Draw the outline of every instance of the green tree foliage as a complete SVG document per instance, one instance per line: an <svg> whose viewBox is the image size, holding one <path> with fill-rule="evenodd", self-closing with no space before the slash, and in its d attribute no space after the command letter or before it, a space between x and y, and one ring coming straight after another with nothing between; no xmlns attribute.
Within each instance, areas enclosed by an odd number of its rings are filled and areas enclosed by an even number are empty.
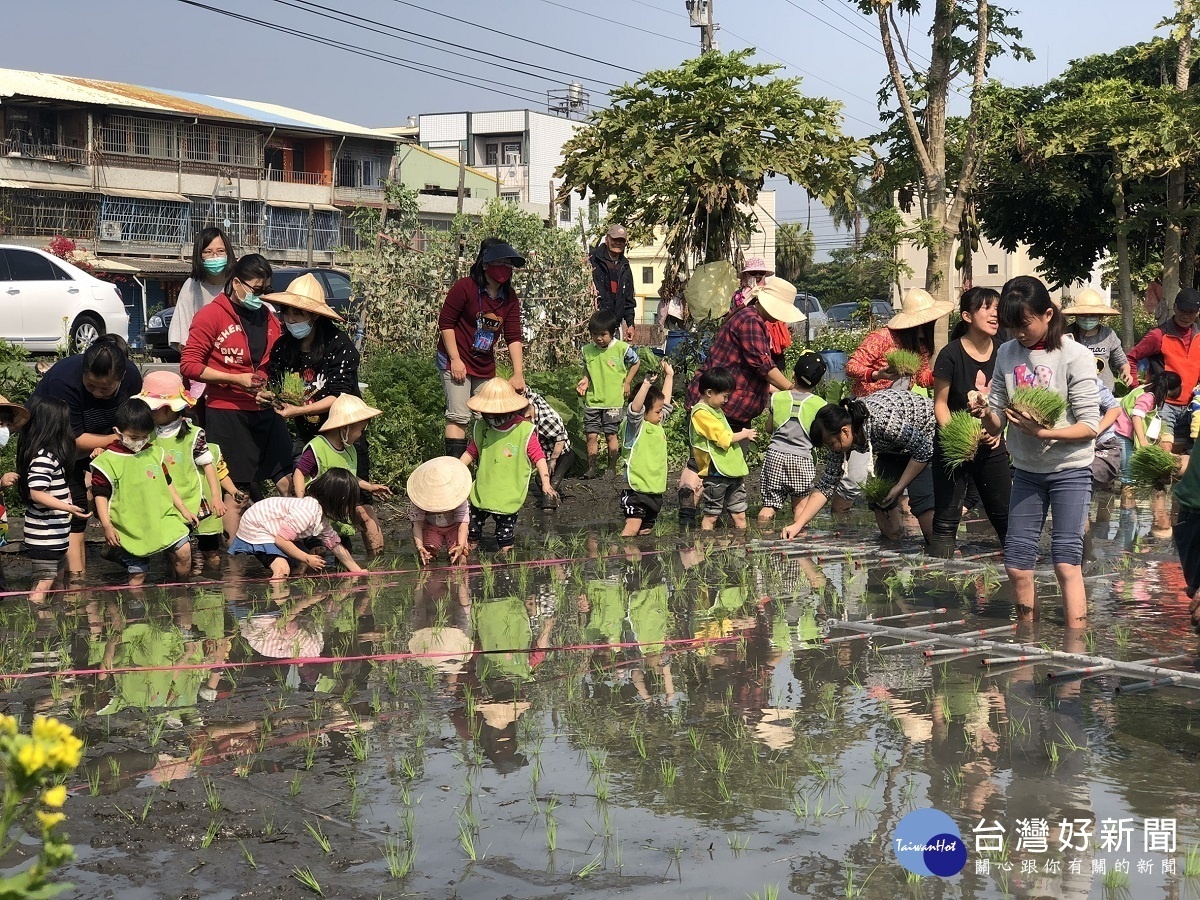
<svg viewBox="0 0 1200 900"><path fill-rule="evenodd" d="M630 225L635 238L648 239L656 228L662 229L668 258L668 276L697 262L733 259L737 248L757 227L750 211L769 175L780 174L829 204L851 184L850 163L865 151L865 143L844 136L841 129L841 104L828 99L807 97L799 91L799 80L773 77L779 66L751 63L752 50L728 53L710 52L672 69L651 71L632 84L613 90L610 107L593 113L588 124L564 146L564 162L556 173L566 191L588 192L608 203L609 218Z"/></svg>
<svg viewBox="0 0 1200 900"><path fill-rule="evenodd" d="M797 223L786 223L778 226L776 236L775 269L778 276L797 285L805 278L812 266L815 253L815 241L813 233Z"/></svg>

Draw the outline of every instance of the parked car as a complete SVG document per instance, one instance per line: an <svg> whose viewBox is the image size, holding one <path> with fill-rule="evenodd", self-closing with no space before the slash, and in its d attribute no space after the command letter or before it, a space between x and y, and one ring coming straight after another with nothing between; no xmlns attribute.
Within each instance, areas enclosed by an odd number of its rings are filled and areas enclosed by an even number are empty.
<svg viewBox="0 0 1200 900"><path fill-rule="evenodd" d="M880 299L872 299L870 303L869 321L863 321L863 311L861 302L846 302L833 305L827 310L828 324L831 329L847 329L867 325L873 328L882 326L885 322L894 316L894 309L889 301Z"/></svg>
<svg viewBox="0 0 1200 900"><path fill-rule="evenodd" d="M344 315L352 300L351 282L347 273L338 269L295 267L273 267L272 282L272 292L284 291L290 282L303 274L312 273L320 280L325 290L327 299L331 307ZM170 324L174 314L174 307L166 307L150 317L145 330L145 344L150 354L165 362L178 362L180 353L169 346L168 337Z"/></svg>
<svg viewBox="0 0 1200 900"><path fill-rule="evenodd" d="M93 276L73 265L39 249L13 245L0 245L0 333L0 337L34 351L55 352L63 338L65 319L70 353L82 352L104 333L116 333L128 337L129 317L117 286Z"/></svg>
<svg viewBox="0 0 1200 900"><path fill-rule="evenodd" d="M807 339L811 341L828 328L828 317L822 307L818 298L810 293L798 292L794 304L806 317L806 321L802 326L807 332Z"/></svg>

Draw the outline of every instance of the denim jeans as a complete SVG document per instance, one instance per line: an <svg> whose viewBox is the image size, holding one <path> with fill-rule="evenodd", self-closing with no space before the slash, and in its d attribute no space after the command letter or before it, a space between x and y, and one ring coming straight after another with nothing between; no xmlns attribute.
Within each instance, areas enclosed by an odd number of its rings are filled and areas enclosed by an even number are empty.
<svg viewBox="0 0 1200 900"><path fill-rule="evenodd" d="M1092 472L1091 466L1048 473L1034 473L1014 468L1009 514L1009 524L1004 553L1006 568L1031 571L1035 567L1039 542L1048 511L1052 516L1051 558L1054 564L1080 565L1083 557L1083 539L1092 493Z"/></svg>

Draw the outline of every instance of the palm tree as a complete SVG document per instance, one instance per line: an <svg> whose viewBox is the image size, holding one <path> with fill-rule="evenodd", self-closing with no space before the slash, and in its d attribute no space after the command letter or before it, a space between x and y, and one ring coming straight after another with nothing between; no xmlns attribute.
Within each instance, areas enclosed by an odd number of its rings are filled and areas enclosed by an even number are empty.
<svg viewBox="0 0 1200 900"><path fill-rule="evenodd" d="M776 251L775 255L776 271L779 276L790 282L795 283L804 278L812 264L815 253L814 235L799 223L785 223L778 226L776 237Z"/></svg>

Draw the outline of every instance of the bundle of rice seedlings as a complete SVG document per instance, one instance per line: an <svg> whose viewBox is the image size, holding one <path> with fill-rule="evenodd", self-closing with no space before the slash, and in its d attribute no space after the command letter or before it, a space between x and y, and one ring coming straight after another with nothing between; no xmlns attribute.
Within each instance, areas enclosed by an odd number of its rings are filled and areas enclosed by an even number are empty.
<svg viewBox="0 0 1200 900"><path fill-rule="evenodd" d="M887 496L895 486L896 481L877 475L872 475L863 482L860 486L864 499L871 505L881 505L885 500Z"/></svg>
<svg viewBox="0 0 1200 900"><path fill-rule="evenodd" d="M1176 462L1173 455L1156 446L1146 446L1135 450L1130 462L1131 474L1137 484L1154 488L1161 488L1168 484L1176 472Z"/></svg>
<svg viewBox="0 0 1200 900"><path fill-rule="evenodd" d="M1045 428L1051 428L1057 423L1066 410L1067 403L1065 398L1049 389L1038 387L1017 387L1009 399L1009 407L1015 411L1030 418Z"/></svg>
<svg viewBox="0 0 1200 900"><path fill-rule="evenodd" d="M908 350L894 350L886 354L886 359L890 368L902 376L910 377L917 374L922 366L922 360L919 354Z"/></svg>
<svg viewBox="0 0 1200 900"><path fill-rule="evenodd" d="M304 401L306 390L305 383L298 373L290 372L284 375L278 392L279 398L285 402L295 405L300 405Z"/></svg>
<svg viewBox="0 0 1200 900"><path fill-rule="evenodd" d="M983 436L982 422L963 409L951 414L950 418L939 430L939 439L944 459L952 470L975 457Z"/></svg>

